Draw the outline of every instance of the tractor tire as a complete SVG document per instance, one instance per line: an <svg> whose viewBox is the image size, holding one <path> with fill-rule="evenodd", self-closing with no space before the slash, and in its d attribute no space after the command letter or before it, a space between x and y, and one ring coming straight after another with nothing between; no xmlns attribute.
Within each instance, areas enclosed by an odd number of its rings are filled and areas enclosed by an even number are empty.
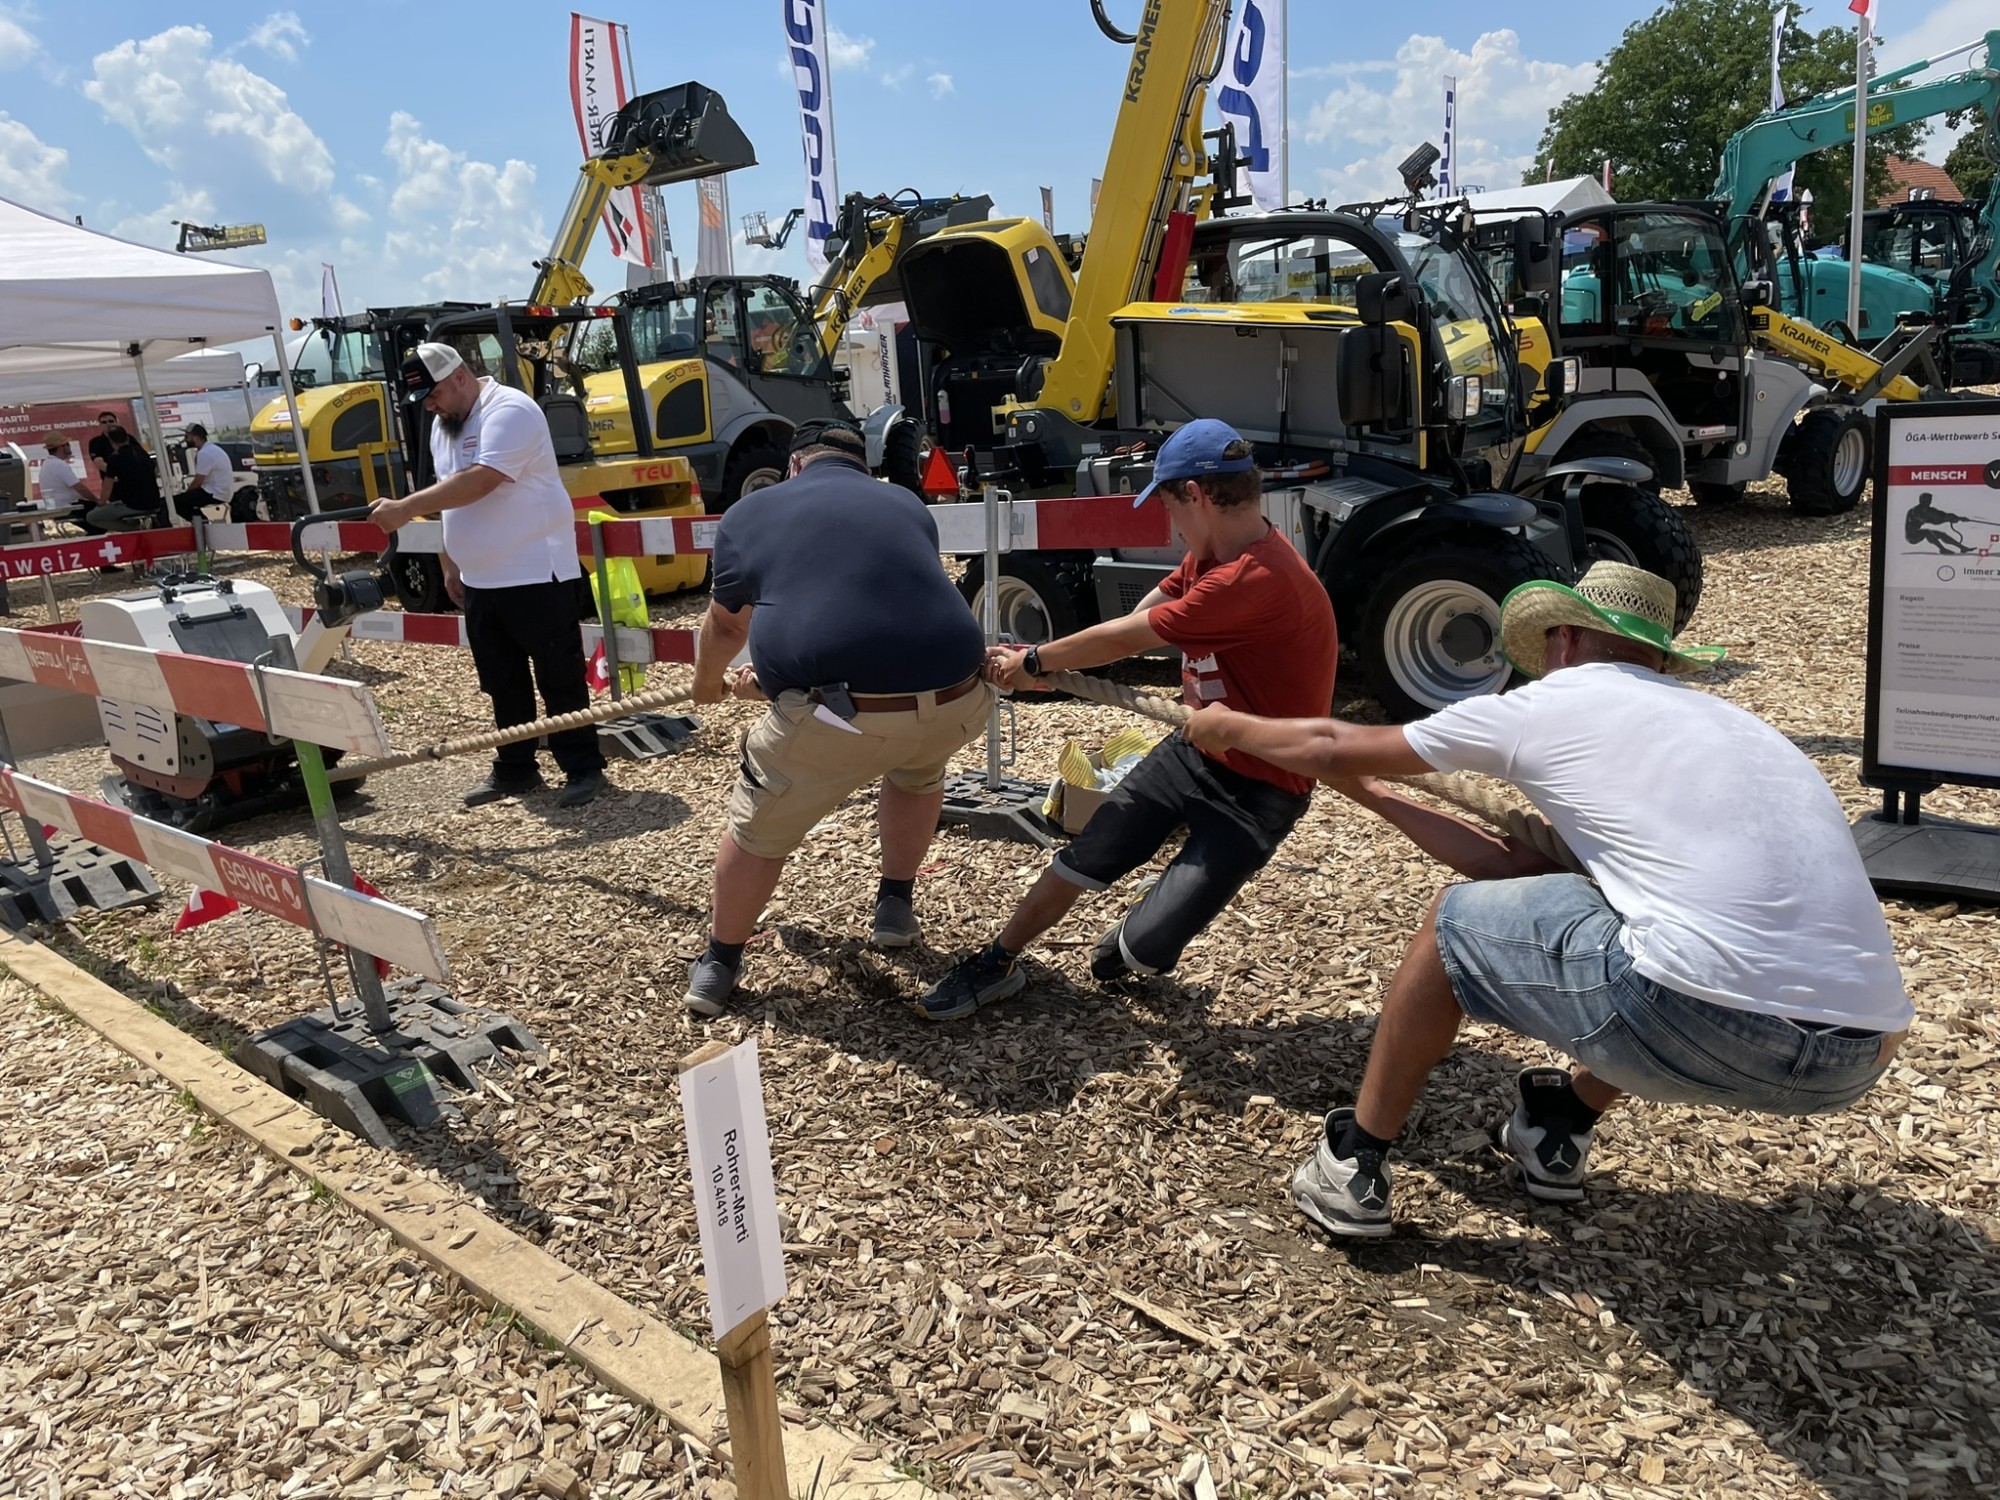
<svg viewBox="0 0 2000 1500"><path fill-rule="evenodd" d="M1685 628L1700 600L1703 584L1703 564L1700 548L1685 521L1654 492L1629 486L1594 484L1584 490L1582 498L1586 562L1611 561L1638 567L1672 583L1677 598L1675 634Z"/></svg>
<svg viewBox="0 0 2000 1500"><path fill-rule="evenodd" d="M446 591L442 566L434 554L398 552L388 566L391 584L405 611L415 613L440 613L455 612L457 608Z"/></svg>
<svg viewBox="0 0 2000 1500"><path fill-rule="evenodd" d="M1788 438L1784 463L1791 508L1801 515L1824 516L1848 512L1859 504L1867 487L1870 472L1871 440L1869 421L1860 411L1829 406L1808 413Z"/></svg>
<svg viewBox="0 0 2000 1500"><path fill-rule="evenodd" d="M1746 485L1742 483L1726 483L1707 481L1690 481L1687 487L1696 504L1704 508L1722 508L1739 503L1745 495Z"/></svg>
<svg viewBox="0 0 2000 1500"><path fill-rule="evenodd" d="M999 633L1023 645L1043 645L1099 622L1100 615L1092 582L1090 560L1055 560L1046 556L1008 555L1001 558L1001 581L997 591ZM958 587L984 629L984 558L976 557L969 561Z"/></svg>
<svg viewBox="0 0 2000 1500"><path fill-rule="evenodd" d="M1497 531L1479 540L1461 537L1420 547L1388 560L1361 611L1363 626L1357 652L1375 698L1392 721L1405 722L1469 697L1502 690L1513 681L1513 670L1500 650L1499 619L1502 600L1519 584L1551 576L1551 564L1541 551L1520 537Z"/></svg>
<svg viewBox="0 0 2000 1500"><path fill-rule="evenodd" d="M743 495L781 482L786 476L787 458L777 447L763 442L754 442L737 449L729 458L725 467L718 514L725 512Z"/></svg>
<svg viewBox="0 0 2000 1500"><path fill-rule="evenodd" d="M922 485L923 454L920 428L916 422L904 420L891 427L885 439L882 469L882 476L890 483L907 489L921 501L929 502Z"/></svg>

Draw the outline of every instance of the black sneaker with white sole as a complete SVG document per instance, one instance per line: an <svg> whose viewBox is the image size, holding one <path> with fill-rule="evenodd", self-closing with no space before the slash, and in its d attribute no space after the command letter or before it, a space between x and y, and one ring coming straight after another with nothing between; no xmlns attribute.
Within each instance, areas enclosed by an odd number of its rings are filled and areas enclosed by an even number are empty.
<svg viewBox="0 0 2000 1500"><path fill-rule="evenodd" d="M990 945L958 963L916 1003L917 1012L926 1019L937 1021L962 1019L971 1015L984 1006L1019 993L1026 985L1026 975L1016 958L1004 957Z"/></svg>
<svg viewBox="0 0 2000 1500"><path fill-rule="evenodd" d="M1333 1143L1341 1138L1354 1114L1352 1107L1329 1111L1314 1155L1296 1169L1292 1182L1292 1196L1299 1210L1330 1233L1346 1237L1383 1237L1391 1234L1389 1173L1380 1151L1360 1149L1346 1159L1335 1154Z"/></svg>
<svg viewBox="0 0 2000 1500"><path fill-rule="evenodd" d="M922 927L910 901L894 894L882 894L877 897L870 936L870 945L879 949L893 949L913 946L921 940Z"/></svg>
<svg viewBox="0 0 2000 1500"><path fill-rule="evenodd" d="M1558 1109L1549 1107L1566 1095L1574 1096L1569 1074L1559 1069L1535 1068L1523 1070L1517 1081L1522 1100L1502 1129L1502 1144L1522 1168L1525 1189L1530 1196L1543 1201L1574 1202L1583 1200L1588 1155L1594 1138L1594 1129L1580 1129Z"/></svg>
<svg viewBox="0 0 2000 1500"><path fill-rule="evenodd" d="M684 998L687 1009L696 1016L710 1019L723 1014L736 987L739 969L723 962L709 953L705 952L690 965L688 983Z"/></svg>

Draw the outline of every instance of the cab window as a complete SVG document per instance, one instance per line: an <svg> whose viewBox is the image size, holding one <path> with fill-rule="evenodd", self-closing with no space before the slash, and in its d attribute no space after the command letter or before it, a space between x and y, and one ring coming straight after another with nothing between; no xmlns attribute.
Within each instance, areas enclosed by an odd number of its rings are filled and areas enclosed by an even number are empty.
<svg viewBox="0 0 2000 1500"><path fill-rule="evenodd" d="M1561 319L1565 334L1738 344L1746 337L1726 249L1714 226L1700 219L1666 214L1637 214L1570 225L1564 232Z"/></svg>
<svg viewBox="0 0 2000 1500"><path fill-rule="evenodd" d="M1197 248L1186 273L1181 300L1187 303L1247 304L1268 303L1304 303L1352 308L1356 305L1355 284L1361 275L1378 269L1369 255L1358 246L1323 236L1306 235L1238 240Z"/></svg>
<svg viewBox="0 0 2000 1500"><path fill-rule="evenodd" d="M746 287L743 303L747 368L753 374L807 378L826 378L828 362L815 335L813 326L798 304L781 288L766 282Z"/></svg>

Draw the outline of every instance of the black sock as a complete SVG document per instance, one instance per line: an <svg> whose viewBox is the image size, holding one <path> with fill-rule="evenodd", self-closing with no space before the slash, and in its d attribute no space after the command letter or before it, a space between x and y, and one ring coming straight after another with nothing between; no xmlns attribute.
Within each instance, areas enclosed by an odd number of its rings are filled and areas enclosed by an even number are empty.
<svg viewBox="0 0 2000 1500"><path fill-rule="evenodd" d="M1371 1150L1385 1157L1393 1144L1392 1140L1384 1140L1368 1133L1360 1127L1355 1117L1348 1116L1339 1140L1329 1140L1335 1156L1343 1160L1352 1160L1360 1150Z"/></svg>
<svg viewBox="0 0 2000 1500"><path fill-rule="evenodd" d="M1003 964L1011 964L1018 956L1017 952L1011 952L1003 947L998 937L992 941L988 952Z"/></svg>
<svg viewBox="0 0 2000 1500"><path fill-rule="evenodd" d="M711 936L704 956L721 963L732 970L739 968L742 955L746 944L742 942L732 943L725 943Z"/></svg>
<svg viewBox="0 0 2000 1500"><path fill-rule="evenodd" d="M877 898L878 902L887 897L897 897L907 903L912 901L913 895L914 879L895 880L885 877L879 881Z"/></svg>
<svg viewBox="0 0 2000 1500"><path fill-rule="evenodd" d="M1578 1135L1592 1131L1603 1113L1589 1107L1575 1091L1573 1079L1565 1075L1558 1084L1552 1076L1537 1079L1524 1094L1524 1101L1530 1122L1537 1125L1557 1124Z"/></svg>

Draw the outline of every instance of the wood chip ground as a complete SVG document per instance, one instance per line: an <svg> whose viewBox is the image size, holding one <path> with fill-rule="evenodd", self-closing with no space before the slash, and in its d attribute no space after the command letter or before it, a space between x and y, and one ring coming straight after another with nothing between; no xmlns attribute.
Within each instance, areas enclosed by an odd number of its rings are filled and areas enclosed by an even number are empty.
<svg viewBox="0 0 2000 1500"><path fill-rule="evenodd" d="M966 1495L1741 1496L1855 1499L1989 1495L2000 1481L2000 1024L1993 993L2000 929L1990 908L1887 903L1920 1020L1883 1085L1851 1112L1803 1121L1641 1106L1602 1128L1587 1202L1572 1211L1530 1204L1491 1141L1531 1047L1475 1026L1427 1090L1396 1163L1397 1236L1374 1247L1331 1245L1291 1212L1284 1187L1329 1105L1352 1100L1384 985L1442 875L1386 829L1325 792L1268 872L1189 951L1177 977L1109 993L1088 981L1086 952L1131 892L1087 898L1031 961L1028 995L955 1027L923 1023L906 1006L960 952L990 937L1044 860L1028 847L942 834L919 886L926 945L887 957L864 946L876 868L870 798L853 799L810 836L749 950L743 1005L722 1022L692 1023L678 997L703 936L709 864L748 706L723 706L681 757L612 767L617 796L570 814L543 795L467 813L457 799L484 767L463 759L375 780L344 813L357 867L391 896L436 916L461 998L517 1016L551 1048L548 1065L496 1078L450 1130L405 1139L411 1161L457 1181L568 1263L688 1329L707 1323L674 1079L676 1059L706 1038L760 1038L794 1294L773 1313L784 1404L862 1431L949 1493ZM5 1044L0 1494L310 1495L530 1485L545 1452L601 1495L708 1482L699 1465L629 1437L642 1423L440 1286L413 1283L393 1254L176 1110L140 1076L13 1005ZM1857 782L1865 634L1866 514L1805 520L1762 493L1732 511L1686 510L1709 560L1691 637L1731 648L1710 686L1791 734L1857 815L1874 801ZM172 938L182 889L154 911L80 917L55 942L216 1045L323 1003L318 965L305 935L250 913ZM356 643L347 671L372 685L398 744L424 744L486 723L466 658L433 648ZM1108 708L1023 702L1020 772L1046 778L1064 735L1099 739L1128 721ZM238 824L228 839L295 862L313 849L301 815ZM101 749L45 758L37 773L85 789L107 770ZM2000 824L2000 797L1947 790L1929 807ZM394 1432L399 1443L368 1476L341 1478ZM297 600L303 591L274 565L249 570ZM658 607L662 623L692 624L700 601ZM1376 718L1346 671L1342 711ZM1126 680L1170 684L1166 667L1137 664Z"/></svg>

